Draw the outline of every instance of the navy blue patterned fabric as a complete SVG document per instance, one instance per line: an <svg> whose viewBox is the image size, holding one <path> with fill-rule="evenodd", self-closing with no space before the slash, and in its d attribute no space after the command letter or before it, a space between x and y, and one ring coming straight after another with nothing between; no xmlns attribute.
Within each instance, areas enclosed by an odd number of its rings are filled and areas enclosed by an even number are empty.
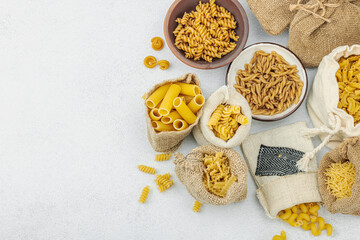
<svg viewBox="0 0 360 240"><path fill-rule="evenodd" d="M272 147L261 145L260 147L255 175L260 176L282 176L294 174L298 173L299 171L296 165L299 160L301 159L304 154L304 152L296 150L291 148L283 147Z"/></svg>

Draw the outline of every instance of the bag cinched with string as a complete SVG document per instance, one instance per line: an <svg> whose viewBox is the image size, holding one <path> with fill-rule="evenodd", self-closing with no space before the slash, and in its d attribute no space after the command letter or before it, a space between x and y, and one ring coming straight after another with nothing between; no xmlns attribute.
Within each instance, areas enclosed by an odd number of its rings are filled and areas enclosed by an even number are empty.
<svg viewBox="0 0 360 240"><path fill-rule="evenodd" d="M249 5L265 30L270 34L278 35L289 26L289 35L288 48L294 52L301 60L306 67L314 67L318 66L323 57L331 52L334 48L344 45L351 45L360 43L360 0L302 0L272 1L266 0L262 1L254 0L248 0Z"/></svg>
<svg viewBox="0 0 360 240"><path fill-rule="evenodd" d="M314 80L313 85L308 97L307 106L310 117L315 128L307 133L311 136L319 135L319 136L323 142L322 146L326 144L326 146L332 149L338 146L344 139L349 137L360 136L360 124L354 125L354 118L343 110L337 107L339 99L339 87L335 75L336 72L339 68L338 60L342 57L348 57L352 55L360 55L360 45L355 45L351 46L342 46L335 49L329 54L323 58L322 62L321 62Z"/></svg>

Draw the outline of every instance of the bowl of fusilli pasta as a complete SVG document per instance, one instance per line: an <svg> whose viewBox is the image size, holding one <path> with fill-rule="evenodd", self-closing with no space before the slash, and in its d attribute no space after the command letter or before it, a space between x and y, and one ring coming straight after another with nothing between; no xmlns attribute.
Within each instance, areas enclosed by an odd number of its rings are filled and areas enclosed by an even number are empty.
<svg viewBox="0 0 360 240"><path fill-rule="evenodd" d="M167 44L174 55L184 63L192 67L200 69L215 69L226 65L230 63L238 56L245 46L248 37L249 29L247 16L241 4L236 0L224 0L216 2L213 0L203 0L199 2L199 0L175 0L167 12L164 23L164 34Z"/></svg>

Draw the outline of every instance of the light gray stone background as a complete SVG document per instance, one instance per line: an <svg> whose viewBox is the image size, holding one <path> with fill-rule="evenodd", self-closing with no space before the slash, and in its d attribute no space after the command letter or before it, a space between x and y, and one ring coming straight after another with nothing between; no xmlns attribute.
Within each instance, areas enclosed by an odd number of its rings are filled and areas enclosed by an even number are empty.
<svg viewBox="0 0 360 240"><path fill-rule="evenodd" d="M172 0L135 1L115 0L0 0L0 238L6 240L37 240L84 239L88 240L127 239L268 239L286 229L289 240L300 239L312 239L311 233L296 229L278 220L271 220L266 216L255 195L256 186L250 175L248 179L248 197L242 202L221 207L204 205L199 213L192 213L193 199L175 176L172 161L158 163L153 161L155 154L147 140L142 95L156 83L191 72L199 75L205 98L224 84L227 66L214 70L199 70L188 67L175 58L166 46L160 53L151 49L150 39L155 36L163 36L163 20ZM323 209L319 212L334 228L333 239L360 239L359 218L337 214L333 216ZM287 32L277 37L266 34L250 10L245 0L241 0L250 21L250 32L247 45L262 41L275 42L285 46L288 38ZM172 172L175 184L170 190L160 194L155 187L154 176L137 171L137 164L153 165L159 173ZM304 103L293 115L281 121L270 123L254 121L251 133L257 132L300 121L311 123ZM143 58L148 55L154 55L158 59L170 60L171 67L164 72L158 68L148 69L143 66ZM197 146L193 136L188 136L178 151L185 154ZM141 189L147 185L151 188L147 202L143 205L137 202ZM307 69L311 84L317 69ZM319 161L326 150L317 155ZM324 231L320 239L328 239ZM314 138L314 144L319 144L319 138Z"/></svg>

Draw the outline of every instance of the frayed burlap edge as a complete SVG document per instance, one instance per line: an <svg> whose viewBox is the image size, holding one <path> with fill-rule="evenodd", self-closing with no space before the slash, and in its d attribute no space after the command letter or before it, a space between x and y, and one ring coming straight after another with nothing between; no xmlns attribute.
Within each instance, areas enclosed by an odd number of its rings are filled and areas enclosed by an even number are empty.
<svg viewBox="0 0 360 240"><path fill-rule="evenodd" d="M223 205L244 200L247 195L247 172L248 170L246 165L239 153L232 149L222 148L210 145L195 148L185 157L179 153L175 153L175 172L180 180L185 186L190 194L198 201L205 204L219 205ZM210 193L206 188L203 182L204 174L204 166L202 160L204 154L214 154L217 152L223 152L226 157L228 158L231 171L231 173L237 176L238 180L230 186L225 197L222 198Z"/></svg>

